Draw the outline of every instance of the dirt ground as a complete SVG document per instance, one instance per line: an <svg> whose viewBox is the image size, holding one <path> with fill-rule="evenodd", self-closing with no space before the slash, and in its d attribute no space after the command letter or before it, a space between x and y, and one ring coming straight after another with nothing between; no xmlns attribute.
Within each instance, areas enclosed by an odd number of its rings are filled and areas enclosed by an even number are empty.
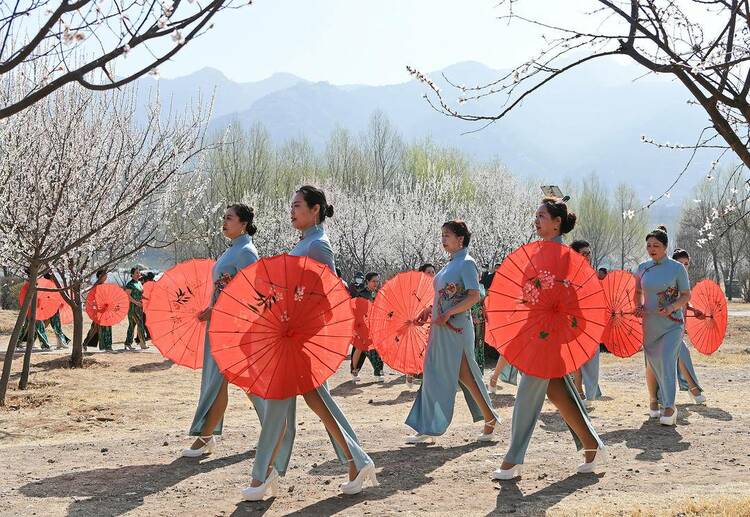
<svg viewBox="0 0 750 517"><path fill-rule="evenodd" d="M351 385L344 365L330 381L332 392L377 465L380 486L357 496L339 496L338 485L345 480L345 467L338 463L322 426L300 399L297 440L289 474L281 481L281 496L258 503L241 502L240 490L248 485L258 431L257 419L243 393L232 387L223 440L217 453L199 460L178 458L179 451L190 443L185 433L193 416L201 373L172 365L154 351L87 354L84 370L68 370L65 355L59 352L34 353L30 387L24 392L15 390L21 362L17 355L8 406L0 409L0 464L4 469L0 491L0 514L17 516L214 515L492 515L750 515L750 317L742 313L748 307L733 303L729 334L723 347L710 358L692 352L708 401L705 406L692 405L687 393L678 394L678 427L668 429L648 420L641 354L625 360L603 354L601 382L606 398L592 410L594 423L611 453L608 469L604 475L575 475L579 458L567 429L552 406L546 403L528 452L523 478L515 482L493 483L489 478L508 446L514 387L506 386L492 400L503 418L496 443L481 445L474 441L481 425L471 423L468 411L459 394L453 424L436 445L409 447L403 441L409 430L403 423L416 392L406 388L403 377L388 371L385 384L374 384L367 370L360 386ZM13 314L0 311L0 328L7 329ZM115 349L122 349L123 326L115 328ZM4 352L8 335L0 335L0 346Z"/></svg>

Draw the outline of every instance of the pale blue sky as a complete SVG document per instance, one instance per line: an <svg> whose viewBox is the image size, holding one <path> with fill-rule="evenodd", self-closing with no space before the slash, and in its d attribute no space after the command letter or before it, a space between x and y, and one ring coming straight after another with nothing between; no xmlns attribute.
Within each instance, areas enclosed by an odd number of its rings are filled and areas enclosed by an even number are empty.
<svg viewBox="0 0 750 517"><path fill-rule="evenodd" d="M159 68L163 77L183 76L207 66L217 68L234 81L251 81L261 79L277 72L290 72L311 80L326 81L336 84L388 84L409 80L404 66L409 63L429 72L464 60L475 60L496 68L517 64L543 45L538 32L528 25L517 22L510 26L496 18L506 12L493 0L255 0L253 5L237 10L226 11L215 17L215 28L203 37L192 42L170 63ZM546 19L561 23L578 19L584 8L593 5L587 0L547 0L522 2L525 13L543 12ZM137 65L136 59L122 65Z"/></svg>

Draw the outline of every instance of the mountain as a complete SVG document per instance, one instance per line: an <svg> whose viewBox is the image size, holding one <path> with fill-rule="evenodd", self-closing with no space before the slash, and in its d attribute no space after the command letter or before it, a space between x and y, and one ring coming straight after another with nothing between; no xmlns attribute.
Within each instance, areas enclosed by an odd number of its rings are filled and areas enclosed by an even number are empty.
<svg viewBox="0 0 750 517"><path fill-rule="evenodd" d="M477 132L462 134L477 129L481 125L443 116L431 109L422 96L427 91L425 86L412 80L399 84L381 86L351 85L338 86L323 82L311 82L289 74L278 74L254 83L234 83L216 70L208 68L182 78L159 81L160 95L172 97L175 106L186 105L201 91L205 93L217 89L211 128L219 129L237 120L246 127L258 121L265 125L274 141L278 143L293 137L305 136L316 149L323 149L330 133L337 125L358 133L364 131L372 111L383 110L408 142L429 137L436 143L458 148L476 160L499 158L519 175L557 182L596 171L610 185L626 179L634 184L642 196L659 195L670 185L689 157L686 151L664 150L642 143L641 134L662 141L692 143L706 124L706 114L685 102L690 96L680 84L649 76L636 80L644 72L636 66L625 66L611 59L589 63L556 79L528 98L508 116ZM504 73L475 62L462 62L430 74L450 101L455 101L459 94L442 79L443 74L456 84L475 85L492 81ZM702 173L713 156L699 153L687 178L678 185L670 202L675 205ZM497 97L463 103L460 107L467 112L488 114L500 111L503 98Z"/></svg>

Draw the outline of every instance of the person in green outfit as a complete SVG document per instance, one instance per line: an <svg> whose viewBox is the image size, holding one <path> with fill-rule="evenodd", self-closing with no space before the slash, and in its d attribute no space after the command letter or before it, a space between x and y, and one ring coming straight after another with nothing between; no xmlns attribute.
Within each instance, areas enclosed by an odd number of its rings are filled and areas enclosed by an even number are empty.
<svg viewBox="0 0 750 517"><path fill-rule="evenodd" d="M384 364L376 349L364 352L355 348L352 353L350 369L352 377L352 382L359 382L359 372L364 363L366 357L368 358L373 367L373 372L375 377L378 382L384 382L383 369ZM360 297L368 299L372 302L375 298L380 284L380 275L376 272L371 272L364 276L364 289L355 291L351 291L353 297Z"/></svg>
<svg viewBox="0 0 750 517"><path fill-rule="evenodd" d="M112 351L112 328L109 326L102 326L92 321L91 326L83 342L83 348L85 352L88 347L93 347L98 344L99 349L105 351ZM96 281L94 285L98 285L106 283L107 279L107 270L98 270L96 273Z"/></svg>
<svg viewBox="0 0 750 517"><path fill-rule="evenodd" d="M473 305L470 309L475 334L474 351L475 358L482 374L484 373L485 357L485 339L485 313L483 303L486 293L486 288L480 283L479 289L480 297L478 302Z"/></svg>
<svg viewBox="0 0 750 517"><path fill-rule="evenodd" d="M56 336L57 340L57 349L63 349L67 347L70 342L70 340L63 331L59 311L58 311L48 320L50 325ZM45 273L44 278L51 281L60 289L59 283L54 275L50 273Z"/></svg>
<svg viewBox="0 0 750 517"><path fill-rule="evenodd" d="M139 342L141 349L147 349L143 319L142 299L143 295L143 287L140 280L141 274L139 267L134 267L130 269L131 279L125 286L125 290L129 297L130 303L128 314L128 326L125 343L125 349L130 350L135 350L132 346L134 335L134 330L136 330L139 337Z"/></svg>
<svg viewBox="0 0 750 517"><path fill-rule="evenodd" d="M37 320L35 324L35 333L34 342L37 338L41 341L41 350L50 350L49 340L45 330L44 322ZM28 319L24 324L21 331L19 339L17 343L16 348L21 350L25 349L27 337L27 333Z"/></svg>

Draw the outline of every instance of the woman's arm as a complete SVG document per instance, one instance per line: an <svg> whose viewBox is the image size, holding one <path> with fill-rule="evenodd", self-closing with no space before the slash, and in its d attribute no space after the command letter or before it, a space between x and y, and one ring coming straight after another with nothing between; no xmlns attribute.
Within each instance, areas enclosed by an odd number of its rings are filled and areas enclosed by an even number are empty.
<svg viewBox="0 0 750 517"><path fill-rule="evenodd" d="M660 309L659 313L664 316L668 316L687 305L691 297L691 293L689 290L685 292L681 292L680 295L675 302Z"/></svg>
<svg viewBox="0 0 750 517"><path fill-rule="evenodd" d="M439 325L445 325L451 316L465 312L468 310L481 299L481 295L478 289L468 289L466 298L454 306L444 312L440 313L433 323Z"/></svg>

